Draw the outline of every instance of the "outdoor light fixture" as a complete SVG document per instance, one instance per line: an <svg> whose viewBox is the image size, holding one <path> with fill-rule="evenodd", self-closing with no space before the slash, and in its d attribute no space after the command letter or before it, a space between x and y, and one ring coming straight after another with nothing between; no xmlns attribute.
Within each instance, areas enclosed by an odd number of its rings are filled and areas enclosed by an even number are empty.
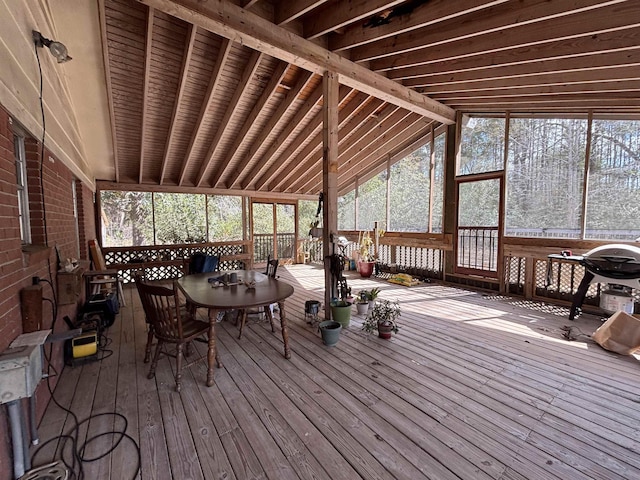
<svg viewBox="0 0 640 480"><path fill-rule="evenodd" d="M67 49L65 45L59 42L48 39L42 36L40 32L33 30L32 33L34 42L37 47L48 47L52 55L56 58L58 63L63 63L68 61L72 59L68 54Z"/></svg>

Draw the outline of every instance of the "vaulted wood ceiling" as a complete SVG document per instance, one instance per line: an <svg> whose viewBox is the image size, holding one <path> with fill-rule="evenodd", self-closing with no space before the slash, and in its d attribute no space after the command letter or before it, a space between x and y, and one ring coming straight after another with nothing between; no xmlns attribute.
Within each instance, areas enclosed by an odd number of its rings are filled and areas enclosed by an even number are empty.
<svg viewBox="0 0 640 480"><path fill-rule="evenodd" d="M640 3L636 0L406 0L259 0L230 2L217 0L100 0L116 167L116 181L123 184L234 189L316 195L322 183L322 70L337 70L341 82L339 124L339 190L343 191L357 180L429 141L431 130L455 120L455 110L470 112L547 112L629 114L640 113Z"/></svg>

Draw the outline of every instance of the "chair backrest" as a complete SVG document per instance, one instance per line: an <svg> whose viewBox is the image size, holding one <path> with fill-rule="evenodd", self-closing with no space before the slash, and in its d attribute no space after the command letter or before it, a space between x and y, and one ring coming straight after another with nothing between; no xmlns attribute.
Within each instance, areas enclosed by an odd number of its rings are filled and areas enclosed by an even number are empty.
<svg viewBox="0 0 640 480"><path fill-rule="evenodd" d="M265 273L268 277L275 278L276 276L277 269L279 264L279 259L268 256L267 264Z"/></svg>
<svg viewBox="0 0 640 480"><path fill-rule="evenodd" d="M162 286L148 284L138 276L136 278L136 284L147 320L152 326L157 337L167 341L178 341L183 339L183 335L182 320L179 305L179 298L175 284L173 288L169 288Z"/></svg>
<svg viewBox="0 0 640 480"><path fill-rule="evenodd" d="M192 256L189 261L187 274L202 273L208 273L217 271L219 267L219 256L212 255L208 255L200 252L195 252Z"/></svg>
<svg viewBox="0 0 640 480"><path fill-rule="evenodd" d="M88 241L89 248L91 259L94 265L94 269L99 271L103 270L107 270L106 263L99 244L98 245L97 240L93 239Z"/></svg>

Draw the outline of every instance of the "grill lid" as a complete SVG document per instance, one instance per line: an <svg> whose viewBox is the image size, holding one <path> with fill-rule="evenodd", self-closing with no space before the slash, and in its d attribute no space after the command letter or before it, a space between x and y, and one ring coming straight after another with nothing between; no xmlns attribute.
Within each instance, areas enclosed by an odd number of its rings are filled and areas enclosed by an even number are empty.
<svg viewBox="0 0 640 480"><path fill-rule="evenodd" d="M595 248L584 254L583 258L581 263L588 269L593 272L612 278L640 278L640 248L632 245L618 244L611 244Z"/></svg>

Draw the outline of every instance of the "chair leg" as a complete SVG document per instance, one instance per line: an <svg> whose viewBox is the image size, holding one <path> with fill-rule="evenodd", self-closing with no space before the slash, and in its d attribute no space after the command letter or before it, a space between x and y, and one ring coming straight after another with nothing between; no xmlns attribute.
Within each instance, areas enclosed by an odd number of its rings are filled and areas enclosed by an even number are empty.
<svg viewBox="0 0 640 480"><path fill-rule="evenodd" d="M270 305L265 305L264 308L265 314L269 320L272 331L272 333L275 333L275 326L273 316L271 312L271 310Z"/></svg>
<svg viewBox="0 0 640 480"><path fill-rule="evenodd" d="M121 306L126 307L126 303L122 284L123 284L123 280L119 278L117 281L117 287L118 299Z"/></svg>
<svg viewBox="0 0 640 480"><path fill-rule="evenodd" d="M247 316L247 310L245 309L241 311L240 320L239 334L238 338L239 340L242 336L243 330L246 322Z"/></svg>
<svg viewBox="0 0 640 480"><path fill-rule="evenodd" d="M182 368L183 358L183 343L178 343L176 347L177 352L176 353L176 373L175 377L176 385L176 391L179 392L181 391Z"/></svg>
<svg viewBox="0 0 640 480"><path fill-rule="evenodd" d="M216 348L215 325L214 323L210 323L208 334L208 347L207 360L208 364L206 385L209 387L214 384L214 370L213 372L214 359L217 364L218 368L222 368L222 362L220 361L218 353Z"/></svg>
<svg viewBox="0 0 640 480"><path fill-rule="evenodd" d="M148 325L148 333L146 346L145 351L144 363L149 363L151 354L153 338L154 338L154 334L153 329L151 325Z"/></svg>
<svg viewBox="0 0 640 480"><path fill-rule="evenodd" d="M158 339L154 356L150 369L149 373L147 376L148 380L154 378L156 369L160 355L162 346L162 341Z"/></svg>

